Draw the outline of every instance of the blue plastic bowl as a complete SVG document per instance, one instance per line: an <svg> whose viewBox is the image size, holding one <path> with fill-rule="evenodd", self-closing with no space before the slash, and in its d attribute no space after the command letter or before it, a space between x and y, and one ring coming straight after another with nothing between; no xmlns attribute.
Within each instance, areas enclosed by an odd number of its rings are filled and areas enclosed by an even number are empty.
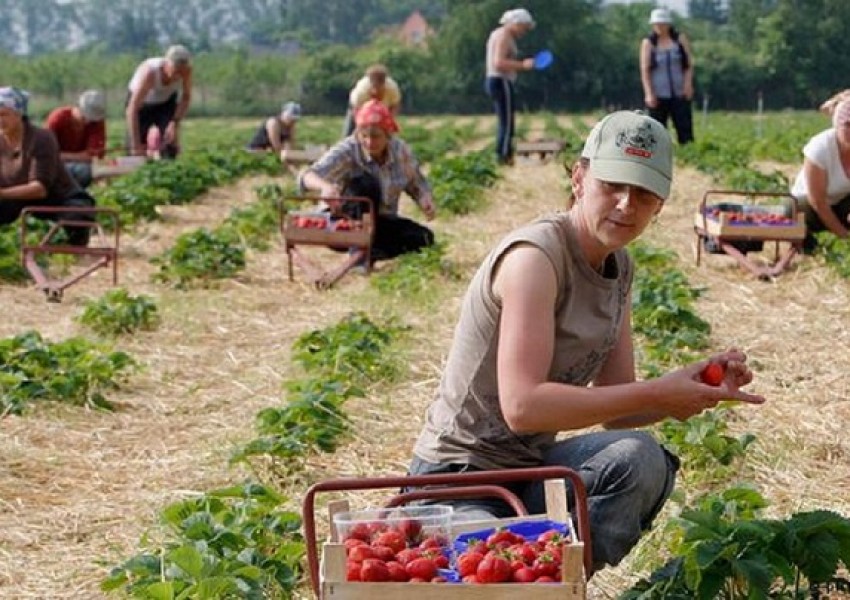
<svg viewBox="0 0 850 600"><path fill-rule="evenodd" d="M534 57L534 68L538 70L542 70L548 68L552 63L554 59L553 53L549 50L540 50Z"/></svg>
<svg viewBox="0 0 850 600"><path fill-rule="evenodd" d="M548 520L537 521L519 522L503 527L507 530L520 535L528 541L536 540L539 535L550 529L556 529L561 533L574 538L570 525ZM485 540L491 534L495 532L495 528L489 528L458 535L454 542L454 550L459 554L466 551L471 540Z"/></svg>

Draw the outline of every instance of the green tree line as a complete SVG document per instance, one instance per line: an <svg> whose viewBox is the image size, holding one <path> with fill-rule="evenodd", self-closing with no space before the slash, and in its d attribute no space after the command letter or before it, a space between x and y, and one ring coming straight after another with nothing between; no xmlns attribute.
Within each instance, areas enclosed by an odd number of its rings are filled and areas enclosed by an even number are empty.
<svg viewBox="0 0 850 600"><path fill-rule="evenodd" d="M426 48L405 48L367 12L342 14L349 30L360 32L346 43L334 43L330 31L321 32L314 6L322 4L328 12L323 22L327 27L337 3L311 3L280 0L276 18L292 26L266 31L267 38L298 40L300 51L285 54L268 46L222 44L183 39L196 53L196 96L192 115L255 115L275 110L283 99L298 99L311 114L343 114L349 89L370 62L385 62L403 90L405 113L474 113L490 111L490 102L483 92L484 42L503 11L514 6L514 1L496 0L443 1L432 13L436 33ZM754 110L760 97L766 109L813 108L831 94L850 85L842 65L844 40L850 39L850 3L842 0L691 0L691 18L677 18L676 26L691 37L695 62L697 104L707 101L711 109ZM646 22L653 3L605 4L598 0L527 0L523 3L535 16L538 26L520 42L520 52L525 56L547 47L557 57L550 69L521 74L517 84L519 101L526 110L574 111L610 107L640 107L642 100L638 69L638 46L650 29ZM22 86L35 94L37 111L72 99L81 90L92 86L108 90L111 113L120 114L132 70L141 58L161 50L161 45L150 44L132 51L118 52L96 45L75 52L52 52L28 56L0 55L0 84ZM363 22L374 28L368 42L351 45L366 35ZM305 11L297 24L290 9L295 6ZM344 40L338 25L333 35ZM364 2L362 8L380 3Z"/></svg>

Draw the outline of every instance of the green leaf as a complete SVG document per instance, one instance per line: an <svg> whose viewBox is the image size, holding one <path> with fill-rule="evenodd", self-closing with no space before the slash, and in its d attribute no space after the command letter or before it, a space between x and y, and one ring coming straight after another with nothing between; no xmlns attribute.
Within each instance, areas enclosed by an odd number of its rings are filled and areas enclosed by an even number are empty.
<svg viewBox="0 0 850 600"><path fill-rule="evenodd" d="M164 581L150 584L141 589L137 594L138 596L147 600L175 600L175 591L173 582Z"/></svg>
<svg viewBox="0 0 850 600"><path fill-rule="evenodd" d="M743 559L732 562L732 569L734 574L741 577L747 582L749 591L748 598L754 600L760 600L768 597L767 593L775 579L775 575L770 565L764 561L760 561L749 559Z"/></svg>
<svg viewBox="0 0 850 600"><path fill-rule="evenodd" d="M167 558L175 563L179 568L190 576L195 579L200 579L203 574L203 558L200 553L193 546L185 545L175 549L168 553Z"/></svg>
<svg viewBox="0 0 850 600"><path fill-rule="evenodd" d="M188 588L179 596L180 600L220 600L240 592L234 581L228 577L212 577L201 580L196 584Z"/></svg>

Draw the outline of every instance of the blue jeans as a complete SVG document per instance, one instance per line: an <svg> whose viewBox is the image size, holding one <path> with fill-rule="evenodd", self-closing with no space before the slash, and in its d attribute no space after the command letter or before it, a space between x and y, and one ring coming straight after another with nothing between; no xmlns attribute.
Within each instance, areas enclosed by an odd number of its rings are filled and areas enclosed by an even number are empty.
<svg viewBox="0 0 850 600"><path fill-rule="evenodd" d="M66 162L65 165L66 169L69 174L78 184L82 188L88 188L92 181L92 166L91 162Z"/></svg>
<svg viewBox="0 0 850 600"><path fill-rule="evenodd" d="M637 543L642 533L648 529L672 492L679 463L678 459L661 446L650 434L638 431L612 430L575 436L558 442L547 451L541 466L566 466L576 471L587 489L594 570L619 563ZM513 517L512 509L500 499L446 501L455 507L456 518L467 520ZM504 485L522 499L531 514L546 513L543 481ZM479 470L469 465L455 464L438 465L414 457L409 470L412 475ZM568 502L572 511L573 497L570 492Z"/></svg>
<svg viewBox="0 0 850 600"><path fill-rule="evenodd" d="M503 163L511 161L513 154L513 139L515 127L514 86L510 80L499 77L487 77L485 86L487 94L492 98L498 122L498 127L496 143L496 152L498 160Z"/></svg>

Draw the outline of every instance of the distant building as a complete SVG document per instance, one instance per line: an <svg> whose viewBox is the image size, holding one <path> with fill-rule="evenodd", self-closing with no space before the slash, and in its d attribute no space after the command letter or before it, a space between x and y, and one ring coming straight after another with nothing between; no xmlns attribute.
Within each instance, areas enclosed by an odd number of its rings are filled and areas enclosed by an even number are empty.
<svg viewBox="0 0 850 600"><path fill-rule="evenodd" d="M416 10L409 15L398 31L398 37L406 46L424 46L427 42L427 38L434 34L433 30L420 12Z"/></svg>

